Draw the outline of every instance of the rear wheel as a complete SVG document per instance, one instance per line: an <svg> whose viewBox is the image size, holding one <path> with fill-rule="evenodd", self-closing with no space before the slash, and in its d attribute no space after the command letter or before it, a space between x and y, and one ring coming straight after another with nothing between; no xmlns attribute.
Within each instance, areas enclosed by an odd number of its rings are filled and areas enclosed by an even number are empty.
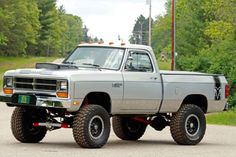
<svg viewBox="0 0 236 157"><path fill-rule="evenodd" d="M33 124L35 122L46 122L46 118L47 114L46 110L40 109L29 109L17 107L14 111L12 115L11 122L11 126L12 132L15 138L19 141L23 143L37 143L41 141L45 136L47 131L46 127L34 127Z"/></svg>
<svg viewBox="0 0 236 157"><path fill-rule="evenodd" d="M131 119L130 117L126 117L114 116L112 119L112 123L114 132L116 135L118 137L123 140L137 140L142 137L146 129L147 125L144 124Z"/></svg>
<svg viewBox="0 0 236 157"><path fill-rule="evenodd" d="M183 105L176 114L174 114L171 120L170 127L171 133L173 138L176 142L176 143L184 145L195 145L199 143L202 139L204 136L206 128L206 122L204 112L198 106L190 104L186 104L188 105Z"/></svg>
<svg viewBox="0 0 236 157"><path fill-rule="evenodd" d="M89 148L99 148L106 144L107 141L109 137L110 131L110 118L108 112L102 107L98 105L87 105L83 107L82 107L75 117L73 123L73 134L74 138L78 145L82 147Z"/></svg>

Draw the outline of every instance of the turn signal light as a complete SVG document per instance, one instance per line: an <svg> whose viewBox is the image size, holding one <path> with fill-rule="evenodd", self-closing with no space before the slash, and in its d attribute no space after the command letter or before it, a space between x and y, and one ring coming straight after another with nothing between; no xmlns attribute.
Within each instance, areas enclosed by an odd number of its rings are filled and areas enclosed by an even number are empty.
<svg viewBox="0 0 236 157"><path fill-rule="evenodd" d="M229 87L226 83L225 88L225 98L228 98L229 94Z"/></svg>
<svg viewBox="0 0 236 157"><path fill-rule="evenodd" d="M4 88L3 90L4 94L13 94L13 89L9 88Z"/></svg>
<svg viewBox="0 0 236 157"><path fill-rule="evenodd" d="M62 98L68 98L69 95L68 92L58 92L56 93L57 97Z"/></svg>

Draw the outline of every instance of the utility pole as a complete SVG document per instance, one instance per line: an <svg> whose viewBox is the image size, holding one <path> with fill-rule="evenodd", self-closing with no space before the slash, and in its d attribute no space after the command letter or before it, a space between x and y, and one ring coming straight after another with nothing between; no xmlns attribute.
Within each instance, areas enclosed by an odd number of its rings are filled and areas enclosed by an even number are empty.
<svg viewBox="0 0 236 157"><path fill-rule="evenodd" d="M172 58L171 69L172 71L175 70L176 66L176 60L175 56L176 48L176 42L175 37L176 39L176 33L175 35L176 31L175 16L175 10L176 12L175 7L175 0L172 0Z"/></svg>
<svg viewBox="0 0 236 157"><path fill-rule="evenodd" d="M152 0L147 0L146 2L148 6L149 4L149 17L148 20L149 18L148 31L148 45L151 46L152 44Z"/></svg>
<svg viewBox="0 0 236 157"><path fill-rule="evenodd" d="M152 22L152 18L151 16L152 14L151 15L152 7L152 0L148 0L147 2L149 5L149 40L148 45L151 46L151 34L152 36L151 32L152 30L151 31L152 27L151 29Z"/></svg>
<svg viewBox="0 0 236 157"><path fill-rule="evenodd" d="M51 40L50 42L51 36L51 31L49 31L49 35L47 49L47 57L51 56L50 55L50 44Z"/></svg>
<svg viewBox="0 0 236 157"><path fill-rule="evenodd" d="M143 42L143 26L144 22L140 22L139 25L140 23L140 43L142 46Z"/></svg>

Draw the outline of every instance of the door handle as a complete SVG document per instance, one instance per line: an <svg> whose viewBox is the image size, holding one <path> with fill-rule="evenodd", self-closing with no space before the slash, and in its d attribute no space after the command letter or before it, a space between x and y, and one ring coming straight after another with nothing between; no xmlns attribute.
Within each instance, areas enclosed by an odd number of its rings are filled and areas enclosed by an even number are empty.
<svg viewBox="0 0 236 157"><path fill-rule="evenodd" d="M150 77L151 80L157 80L159 78L155 77Z"/></svg>

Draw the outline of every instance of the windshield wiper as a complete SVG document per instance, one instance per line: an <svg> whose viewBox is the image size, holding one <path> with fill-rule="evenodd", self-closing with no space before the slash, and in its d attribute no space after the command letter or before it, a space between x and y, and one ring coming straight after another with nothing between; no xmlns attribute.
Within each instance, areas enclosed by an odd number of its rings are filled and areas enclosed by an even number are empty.
<svg viewBox="0 0 236 157"><path fill-rule="evenodd" d="M62 63L67 64L72 64L72 65L76 63L72 62L67 61Z"/></svg>
<svg viewBox="0 0 236 157"><path fill-rule="evenodd" d="M100 70L101 72L101 68L100 65L88 63L83 63L83 65L91 66L96 68Z"/></svg>

